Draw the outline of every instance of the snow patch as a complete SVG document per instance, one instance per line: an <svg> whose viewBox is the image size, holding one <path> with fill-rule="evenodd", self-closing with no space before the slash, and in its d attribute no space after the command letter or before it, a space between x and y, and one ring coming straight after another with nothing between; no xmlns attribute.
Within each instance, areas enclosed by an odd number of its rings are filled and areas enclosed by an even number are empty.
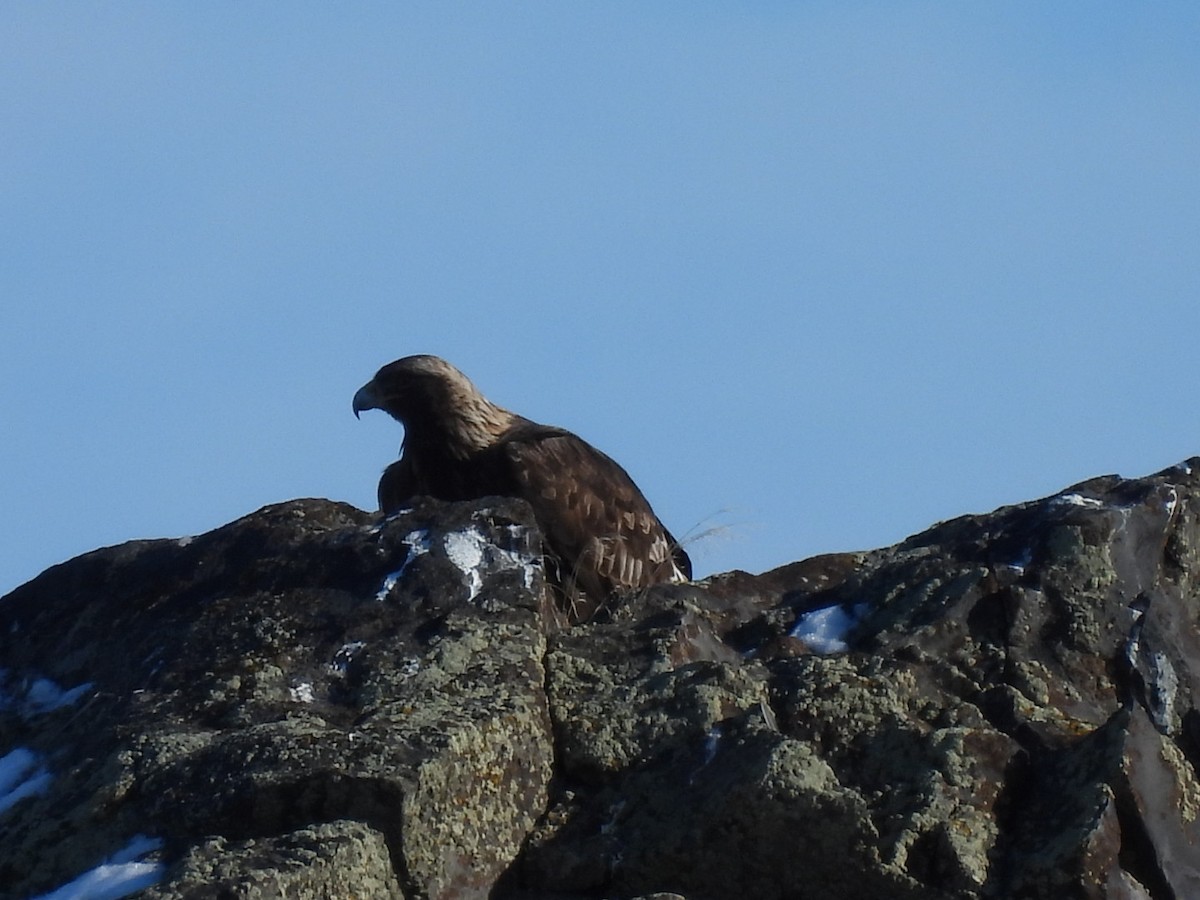
<svg viewBox="0 0 1200 900"><path fill-rule="evenodd" d="M403 568L387 575L384 580L382 587L377 593L375 599L379 602L384 602L387 598L394 587L399 580L403 573Z"/></svg>
<svg viewBox="0 0 1200 900"><path fill-rule="evenodd" d="M1003 567L1008 569L1018 575L1023 575L1026 569L1032 560L1032 548L1026 548L1021 556L1012 562L1003 565Z"/></svg>
<svg viewBox="0 0 1200 900"><path fill-rule="evenodd" d="M92 682L86 682L68 690L64 690L51 680L46 678L38 678L29 687L25 699L27 714L38 714L47 713L73 704L92 689Z"/></svg>
<svg viewBox="0 0 1200 900"><path fill-rule="evenodd" d="M1103 508L1104 504L1102 501L1092 498L1085 497L1077 493L1070 493L1056 496L1051 499L1052 504L1062 506L1062 505L1090 508Z"/></svg>
<svg viewBox="0 0 1200 900"><path fill-rule="evenodd" d="M415 509L407 507L395 510L385 515L374 524L367 528L367 534L373 536L381 534L385 526L390 522L401 517L411 515Z"/></svg>
<svg viewBox="0 0 1200 900"><path fill-rule="evenodd" d="M15 690L0 688L0 709L15 709L23 718L28 719L72 705L91 690L93 686L91 682L86 682L68 690L62 688L50 678L37 677ZM9 671L0 669L0 684L9 681Z"/></svg>
<svg viewBox="0 0 1200 900"><path fill-rule="evenodd" d="M1169 517L1173 517L1179 504L1179 498L1178 493L1175 487L1172 487L1170 491L1168 499L1164 503L1165 508Z"/></svg>
<svg viewBox="0 0 1200 900"><path fill-rule="evenodd" d="M376 600L382 602L386 600L392 590L415 559L428 553L431 545L430 536L428 529L420 529L410 532L401 540L408 548L408 553L401 567L385 577L382 588L376 595Z"/></svg>
<svg viewBox="0 0 1200 900"><path fill-rule="evenodd" d="M852 609L839 605L821 608L801 614L789 634L803 641L813 652L823 655L845 652L849 649L846 638L850 630L857 624L866 608L866 604L859 604Z"/></svg>
<svg viewBox="0 0 1200 900"><path fill-rule="evenodd" d="M1146 612L1148 608L1148 600L1143 596L1139 596L1129 607L1132 617L1131 627L1124 648L1126 658L1131 666L1137 667L1140 649L1140 637L1145 621Z"/></svg>
<svg viewBox="0 0 1200 900"><path fill-rule="evenodd" d="M309 703L313 703L315 699L313 685L308 682L302 682L288 689L291 698L294 702Z"/></svg>
<svg viewBox="0 0 1200 900"><path fill-rule="evenodd" d="M39 756L26 748L16 748L0 759L0 813L4 813L23 799L47 791L53 776L40 764Z"/></svg>
<svg viewBox="0 0 1200 900"><path fill-rule="evenodd" d="M451 562L468 577L469 595L468 600L474 599L479 593L483 585L482 575L479 570L485 560L484 549L486 541L481 532L476 527L460 532L451 532L444 537L444 544L446 553Z"/></svg>
<svg viewBox="0 0 1200 900"><path fill-rule="evenodd" d="M532 589L540 569L540 561L531 555L524 554L496 546L478 526L471 526L462 530L445 534L442 538L442 547L448 560L464 574L469 592L469 600L476 598L483 589L484 573L489 569L504 571L513 569L521 571L525 588ZM430 552L432 543L429 529L411 531L402 541L410 550L401 568L386 577L376 599L384 601L415 559Z"/></svg>
<svg viewBox="0 0 1200 900"><path fill-rule="evenodd" d="M540 564L533 556L506 549L495 544L477 527L471 527L462 531L449 533L443 538L447 557L467 576L470 593L468 599L474 599L480 592L483 586L482 567L491 566L501 571L520 570L525 589L532 590Z"/></svg>
<svg viewBox="0 0 1200 900"><path fill-rule="evenodd" d="M364 641L353 641L345 644L336 652L328 667L333 674L340 675L345 675L351 663L357 655L366 645Z"/></svg>
<svg viewBox="0 0 1200 900"><path fill-rule="evenodd" d="M147 888L158 882L166 871L164 863L141 861L141 857L160 849L164 843L160 840L138 835L133 838L129 844L94 868L52 892L35 897L30 900L117 900Z"/></svg>
<svg viewBox="0 0 1200 900"><path fill-rule="evenodd" d="M1163 734L1171 735L1172 729L1172 716L1179 683L1174 667L1166 654L1156 650L1150 657L1150 667L1153 677L1152 684L1148 685L1151 717L1155 724Z"/></svg>

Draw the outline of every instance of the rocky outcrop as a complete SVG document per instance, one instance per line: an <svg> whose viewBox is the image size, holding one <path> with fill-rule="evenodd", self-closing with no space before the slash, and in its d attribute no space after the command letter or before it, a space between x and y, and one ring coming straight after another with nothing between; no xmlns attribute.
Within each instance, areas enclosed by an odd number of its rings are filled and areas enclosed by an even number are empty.
<svg viewBox="0 0 1200 900"><path fill-rule="evenodd" d="M50 569L0 602L0 884L16 899L103 879L154 900L213 897L639 897L667 891L690 898L1200 897L1200 720L1196 708L1200 655L1200 459L1145 479L1098 478L1043 500L943 523L892 548L808 559L759 576L736 572L628 596L610 618L560 630L545 591L533 518L521 502L497 498L476 504L425 503L386 519L322 499L277 504L195 539L136 542L97 551Z"/></svg>

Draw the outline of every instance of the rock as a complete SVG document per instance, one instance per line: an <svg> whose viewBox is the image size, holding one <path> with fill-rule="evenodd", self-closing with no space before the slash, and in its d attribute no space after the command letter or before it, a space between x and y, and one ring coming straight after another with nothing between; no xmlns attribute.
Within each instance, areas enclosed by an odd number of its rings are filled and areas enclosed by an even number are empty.
<svg viewBox="0 0 1200 900"><path fill-rule="evenodd" d="M321 501L299 501L272 507L194 540L141 542L103 550L50 570L0 602L5 622L2 650L10 699L20 697L33 676L87 689L83 697L33 716L21 702L10 702L4 732L8 744L30 749L53 776L48 790L15 806L0 822L0 880L22 897L52 888L111 855L138 832L166 840L161 856L172 863L152 897L187 897L203 879L239 885L253 896L341 896L331 885L350 884L366 896L482 897L513 860L545 804L554 753L544 689L545 638L539 611L541 581L527 507L502 500L481 511L467 505L417 509L384 522L350 507Z"/></svg>
<svg viewBox="0 0 1200 900"><path fill-rule="evenodd" d="M15 898L33 897L84 876L102 863L152 900L210 897L614 897L1003 898L1200 896L1200 717L1195 706L1200 665L1200 459L1143 479L1097 478L1042 500L942 523L889 549L815 557L760 575L726 573L692 585L662 585L623 599L609 617L563 630L545 591L533 519L524 503L496 497L476 504L424 503L387 519L320 499L277 504L193 540L131 542L60 564L0 601L0 880Z"/></svg>
<svg viewBox="0 0 1200 900"><path fill-rule="evenodd" d="M236 896L250 900L297 896L383 900L403 896L383 834L360 822L342 821L305 828L292 833L255 840L231 841L218 835L188 848L169 885L152 887L143 896L148 900L181 900L217 896Z"/></svg>

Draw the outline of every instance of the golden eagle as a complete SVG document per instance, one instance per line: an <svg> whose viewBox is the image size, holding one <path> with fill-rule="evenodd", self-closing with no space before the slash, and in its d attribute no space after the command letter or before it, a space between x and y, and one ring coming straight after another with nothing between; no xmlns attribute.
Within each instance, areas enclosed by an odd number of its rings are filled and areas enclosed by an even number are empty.
<svg viewBox="0 0 1200 900"><path fill-rule="evenodd" d="M353 412L381 408L400 422L405 431L400 460L387 467L378 485L378 501L385 515L398 510L417 494L445 500L471 500L493 495L518 497L530 503L545 540L551 578L559 585L575 620L593 614L612 593L642 588L659 582L679 582L691 579L690 559L658 518L637 486L619 464L571 432L531 421L489 402L462 372L438 356L416 354L383 366L353 397Z"/></svg>

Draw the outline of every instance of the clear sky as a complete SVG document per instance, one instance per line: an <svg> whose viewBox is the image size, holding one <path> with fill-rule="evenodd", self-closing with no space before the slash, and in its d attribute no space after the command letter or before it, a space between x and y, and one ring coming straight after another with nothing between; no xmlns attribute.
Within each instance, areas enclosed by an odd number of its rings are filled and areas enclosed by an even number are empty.
<svg viewBox="0 0 1200 900"><path fill-rule="evenodd" d="M439 353L458 365L494 400L535 419L569 427L623 463L676 534L718 531L689 545L700 575L739 567L756 572L813 554L888 545L939 520L1037 497L1098 473L1146 474L1200 452L1195 375L1200 322L1200 6L1193 2L831 3L38 3L0 4L0 594L74 554L131 539L199 534L272 502L315 495L373 508L377 473L395 456L403 431L382 413L353 418L350 398L382 363L416 352Z"/></svg>

